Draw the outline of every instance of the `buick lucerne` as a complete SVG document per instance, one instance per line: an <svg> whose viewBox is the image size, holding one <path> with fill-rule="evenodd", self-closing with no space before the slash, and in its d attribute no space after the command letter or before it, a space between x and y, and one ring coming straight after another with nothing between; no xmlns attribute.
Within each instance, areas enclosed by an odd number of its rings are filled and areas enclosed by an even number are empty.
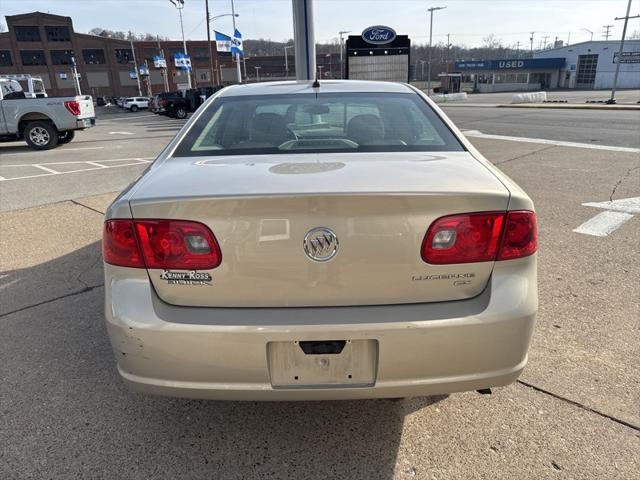
<svg viewBox="0 0 640 480"><path fill-rule="evenodd" d="M537 227L533 203L520 187L486 160L431 100L410 85L382 82L330 81L267 83L226 87L206 101L141 177L116 199L107 211L103 239L107 327L122 379L135 391L183 397L244 400L311 400L417 396L488 388L512 383L524 369L537 309L536 249Z"/></svg>

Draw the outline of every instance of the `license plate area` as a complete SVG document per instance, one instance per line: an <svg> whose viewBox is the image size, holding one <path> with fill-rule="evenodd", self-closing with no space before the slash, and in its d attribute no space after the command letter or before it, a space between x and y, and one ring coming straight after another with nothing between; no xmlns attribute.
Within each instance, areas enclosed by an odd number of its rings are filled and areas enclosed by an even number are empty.
<svg viewBox="0 0 640 480"><path fill-rule="evenodd" d="M267 344L268 365L272 387L277 388L318 388L353 387L374 386L376 378L378 359L378 340L332 340L306 341L271 342Z"/></svg>

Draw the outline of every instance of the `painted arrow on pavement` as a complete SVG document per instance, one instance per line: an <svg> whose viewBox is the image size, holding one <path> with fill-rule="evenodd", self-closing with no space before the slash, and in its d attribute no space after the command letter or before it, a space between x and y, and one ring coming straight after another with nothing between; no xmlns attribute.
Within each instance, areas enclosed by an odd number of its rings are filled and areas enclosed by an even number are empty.
<svg viewBox="0 0 640 480"><path fill-rule="evenodd" d="M602 202L589 202L581 204L585 206L604 209L605 211L593 217L572 231L578 233L602 237L607 236L618 228L624 223L640 212L640 197L631 197L627 198Z"/></svg>

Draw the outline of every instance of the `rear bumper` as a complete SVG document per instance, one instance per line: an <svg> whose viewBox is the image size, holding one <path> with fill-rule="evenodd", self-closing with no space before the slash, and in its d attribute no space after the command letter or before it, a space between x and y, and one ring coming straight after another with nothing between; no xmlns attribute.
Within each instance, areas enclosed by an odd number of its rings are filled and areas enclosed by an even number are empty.
<svg viewBox="0 0 640 480"><path fill-rule="evenodd" d="M157 298L144 271L105 265L107 326L122 378L134 391L182 397L234 400L321 400L416 396L440 394L506 385L518 378L525 365L537 307L536 263L533 257L497 264L491 280L483 294L469 300L438 303L357 307L287 308L187 308L168 305ZM375 339L379 343L375 382L372 386L356 387L351 386L276 388L272 387L267 356L268 342L329 339Z"/></svg>
<svg viewBox="0 0 640 480"><path fill-rule="evenodd" d="M75 128L78 129L83 129L90 128L94 126L95 126L95 119L96 118L93 117L89 118L85 118L76 120L76 124Z"/></svg>

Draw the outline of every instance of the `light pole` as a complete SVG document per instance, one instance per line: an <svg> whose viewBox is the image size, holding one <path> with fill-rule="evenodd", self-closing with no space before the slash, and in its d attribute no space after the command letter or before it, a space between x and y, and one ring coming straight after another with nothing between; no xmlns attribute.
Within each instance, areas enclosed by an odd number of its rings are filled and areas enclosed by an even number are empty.
<svg viewBox="0 0 640 480"><path fill-rule="evenodd" d="M344 78L343 57L343 49L344 51L343 44L343 35L346 34L350 33L352 31L339 31L340 45L340 78L342 79Z"/></svg>
<svg viewBox="0 0 640 480"><path fill-rule="evenodd" d="M182 10L184 7L184 0L169 0L177 9L179 13L180 23L182 36L183 46L183 51L185 56L188 56L186 42L184 32ZM192 87L191 76L191 72L187 68L187 73L188 87L190 88Z"/></svg>
<svg viewBox="0 0 640 480"><path fill-rule="evenodd" d="M254 66L254 68L256 72L256 82L258 82L260 81L259 72L260 68L261 70L261 66Z"/></svg>
<svg viewBox="0 0 640 480"><path fill-rule="evenodd" d="M210 33L210 22L223 17L234 15L228 13L214 16L210 16L209 5L209 0L205 0L206 14L206 18L208 19L207 26L207 38L209 49L209 57L210 69L212 77L212 84L214 84L214 72L217 72L213 59L213 53L211 40ZM239 16L239 14L235 14L235 18ZM220 77L220 84L222 83L222 79Z"/></svg>
<svg viewBox="0 0 640 480"><path fill-rule="evenodd" d="M285 67L285 77L288 78L289 76L289 71L288 60L287 49L294 48L294 45L284 46Z"/></svg>
<svg viewBox="0 0 640 480"><path fill-rule="evenodd" d="M322 79L322 70L324 67L323 65L319 65L317 66L319 73L318 78Z"/></svg>
<svg viewBox="0 0 640 480"><path fill-rule="evenodd" d="M240 56L237 52L236 55L237 78L238 83L242 83L242 78L240 62ZM235 19L236 17L234 4L234 0L231 0L232 15L233 25L233 31L234 29L233 35L235 38L236 24Z"/></svg>
<svg viewBox="0 0 640 480"><path fill-rule="evenodd" d="M430 14L430 24L429 41L428 64L427 95L430 96L431 94L431 74L432 52L432 41L433 19L433 12L437 10L441 10L447 7L432 7L427 10Z"/></svg>
<svg viewBox="0 0 640 480"><path fill-rule="evenodd" d="M138 68L133 41L133 36L131 31L129 31L129 36L132 55L136 77L138 91L138 95L142 97L141 87Z"/></svg>
<svg viewBox="0 0 640 480"><path fill-rule="evenodd" d="M581 31L585 31L589 33L590 33L590 41L593 41L593 38L594 32L586 28L581 28Z"/></svg>

